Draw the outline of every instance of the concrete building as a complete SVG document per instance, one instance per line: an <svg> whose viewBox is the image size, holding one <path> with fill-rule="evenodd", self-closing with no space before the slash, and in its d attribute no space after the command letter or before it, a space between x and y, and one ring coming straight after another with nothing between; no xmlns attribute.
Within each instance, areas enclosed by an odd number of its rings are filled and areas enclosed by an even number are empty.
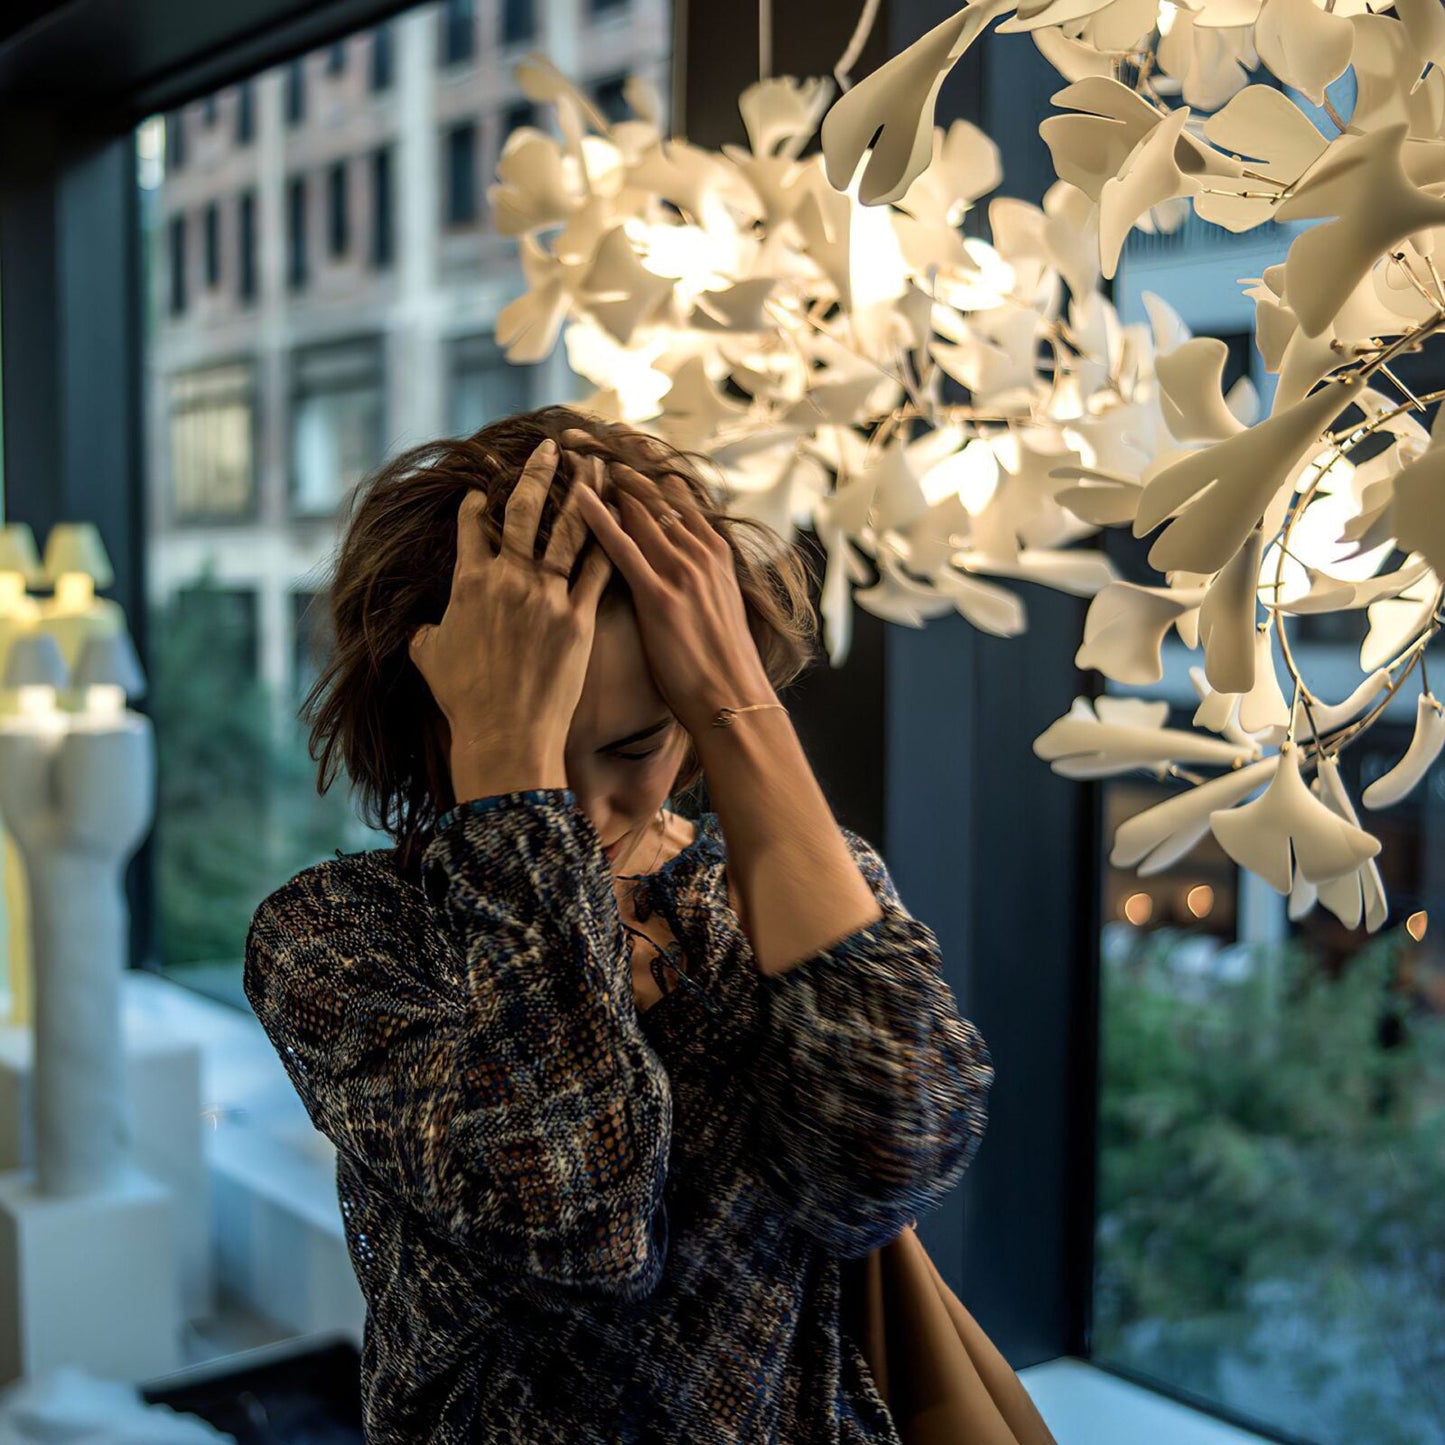
<svg viewBox="0 0 1445 1445"><path fill-rule="evenodd" d="M606 113L619 114L622 80L636 72L668 97L670 6L661 0L447 0L420 8L148 122L139 143L151 282L146 391L149 601L157 606L212 566L218 583L234 592L254 643L255 667L284 712L309 682L305 609L323 583L336 536L338 508L357 479L387 456L427 438L472 430L493 417L588 390L567 368L561 348L537 367L510 367L491 337L497 313L523 289L515 241L494 231L485 196L505 134L520 125L554 123L522 95L512 71L524 54L540 51L587 89Z"/></svg>

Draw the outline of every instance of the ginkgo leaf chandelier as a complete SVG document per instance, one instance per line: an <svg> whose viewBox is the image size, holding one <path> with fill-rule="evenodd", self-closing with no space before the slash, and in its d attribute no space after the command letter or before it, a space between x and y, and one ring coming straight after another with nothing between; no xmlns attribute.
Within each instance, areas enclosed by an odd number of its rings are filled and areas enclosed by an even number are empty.
<svg viewBox="0 0 1445 1445"><path fill-rule="evenodd" d="M1438 629L1445 556L1445 432L1436 392L1416 397L1390 367L1445 325L1445 290L1433 255L1445 235L1445 26L1438 0L1400 0L1382 15L1358 0L1157 0L987 0L960 10L854 86L847 77L877 5L871 0L833 81L764 76L739 98L750 144L708 151L662 133L656 96L635 78L624 91L634 118L611 123L545 59L530 56L517 72L526 95L556 105L560 136L525 128L507 137L491 193L499 228L518 237L528 289L500 317L496 334L513 361L541 360L562 336L571 367L597 387L581 404L710 458L730 511L767 521L788 542L807 525L827 551L820 609L832 664L848 656L851 602L910 627L952 610L1001 637L1026 630L1024 603L997 579L1020 578L1091 598L1077 662L1123 684L1158 682L1168 634L1201 653L1193 729L1165 727L1167 702L1081 697L1034 745L1064 776L1098 778L1143 770L1190 786L1118 828L1111 861L1146 875L1174 864L1210 831L1233 860L1288 896L1291 918L1321 903L1349 926L1378 930L1388 913L1372 838L1341 781L1338 758L1420 668L1416 734L1397 767L1362 792L1365 809L1391 806L1418 784L1445 746L1445 713L1424 678L1424 650ZM1131 229L1174 230L1189 212L1236 233L1273 221L1301 223L1284 261L1248 283L1261 355L1278 382L1266 417L1247 379L1223 394L1224 343L1191 335L1167 304L1145 293L1149 323L1124 325L1103 293ZM998 196L987 207L992 243L962 233L965 215L1002 182L997 146L971 123L933 124L934 101L946 73L994 21L1000 31L1026 31L1067 82L1040 128L1059 178L1038 206ZM1365 609L1360 687L1333 703L1308 688L1287 631L1300 615ZM1123 582L1100 550L1074 544L1123 525L1151 544L1161 586ZM1349 118L1339 115L1326 88L1350 70L1356 87ZM1328 133L1287 91L1328 116ZM1251 79L1265 68L1287 89Z"/></svg>

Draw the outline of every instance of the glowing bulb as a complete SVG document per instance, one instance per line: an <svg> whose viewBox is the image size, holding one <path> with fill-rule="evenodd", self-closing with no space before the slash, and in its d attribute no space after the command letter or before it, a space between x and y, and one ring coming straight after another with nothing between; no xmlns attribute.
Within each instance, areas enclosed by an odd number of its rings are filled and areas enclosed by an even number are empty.
<svg viewBox="0 0 1445 1445"><path fill-rule="evenodd" d="M78 613L88 610L94 601L94 581L88 574L79 572L61 573L55 582L54 599L57 611L65 613Z"/></svg>
<svg viewBox="0 0 1445 1445"><path fill-rule="evenodd" d="M86 687L86 711L97 716L116 716L126 711L126 699L124 690L121 686L113 684L97 684Z"/></svg>
<svg viewBox="0 0 1445 1445"><path fill-rule="evenodd" d="M1427 914L1425 910L1420 910L1410 915L1406 920L1405 927L1413 939L1417 942L1421 941L1425 935L1427 922Z"/></svg>
<svg viewBox="0 0 1445 1445"><path fill-rule="evenodd" d="M956 495L970 515L977 516L985 510L997 490L999 479L998 460L988 442L974 438L957 452L944 458L926 471L919 480L919 486L930 506L949 495Z"/></svg>
<svg viewBox="0 0 1445 1445"><path fill-rule="evenodd" d="M56 711L56 688L48 684L21 685L17 690L18 712L27 716L36 716Z"/></svg>
<svg viewBox="0 0 1445 1445"><path fill-rule="evenodd" d="M1214 902L1214 890L1208 884L1200 884L1188 890L1185 901L1189 910L1195 917L1200 918L1206 917L1212 910Z"/></svg>
<svg viewBox="0 0 1445 1445"><path fill-rule="evenodd" d="M1151 918L1153 910L1153 901L1151 896L1143 891L1131 895L1124 901L1121 911L1124 918L1133 926L1141 926Z"/></svg>

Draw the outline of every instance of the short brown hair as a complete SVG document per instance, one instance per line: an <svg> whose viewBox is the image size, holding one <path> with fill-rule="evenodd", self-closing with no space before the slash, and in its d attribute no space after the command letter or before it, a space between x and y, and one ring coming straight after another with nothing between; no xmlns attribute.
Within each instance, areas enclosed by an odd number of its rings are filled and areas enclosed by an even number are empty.
<svg viewBox="0 0 1445 1445"><path fill-rule="evenodd" d="M626 463L654 481L669 473L681 477L707 519L729 543L753 638L774 691L782 690L818 659L816 612L811 599L817 576L799 546L788 543L764 522L728 515L692 462L708 459L676 449L626 424L609 422L566 406L554 405L500 419L465 437L434 440L401 452L358 485L351 497L327 594L332 646L299 711L309 729L308 754L319 763L317 791L324 794L344 765L367 823L394 838L403 870L415 870L426 835L454 801L440 727L442 715L409 653L409 641L419 624L440 621L449 601L459 503L467 489L482 488L487 496L483 523L494 548L500 548L506 503L528 458L545 437L560 443L563 431L579 427L594 437L594 445L577 449ZM574 480L565 451L538 525L539 551ZM599 606L631 605L630 585L614 566ZM685 795L703 775L691 746L669 796ZM615 483L604 479L603 498L611 501Z"/></svg>

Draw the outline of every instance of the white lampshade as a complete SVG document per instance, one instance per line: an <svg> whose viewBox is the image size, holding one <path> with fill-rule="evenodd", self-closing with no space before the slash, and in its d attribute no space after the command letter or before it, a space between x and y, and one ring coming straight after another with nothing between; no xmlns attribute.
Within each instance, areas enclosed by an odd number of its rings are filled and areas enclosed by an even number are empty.
<svg viewBox="0 0 1445 1445"><path fill-rule="evenodd" d="M107 588L113 583L114 575L108 555L95 524L83 523L57 523L48 534L44 560L44 569L48 582L53 586L57 578L64 573L82 573L91 577L97 588Z"/></svg>
<svg viewBox="0 0 1445 1445"><path fill-rule="evenodd" d="M25 577L27 586L43 585L46 580L45 573L40 561L31 527L24 523L9 523L0 528L0 572L21 572Z"/></svg>
<svg viewBox="0 0 1445 1445"><path fill-rule="evenodd" d="M67 669L56 639L46 632L22 633L12 641L6 654L2 685L8 689L31 686L44 685L60 688L67 685Z"/></svg>
<svg viewBox="0 0 1445 1445"><path fill-rule="evenodd" d="M144 696L146 680L128 632L122 630L111 634L89 636L82 646L71 679L71 687L78 689L92 686L107 685L120 687L128 698Z"/></svg>

